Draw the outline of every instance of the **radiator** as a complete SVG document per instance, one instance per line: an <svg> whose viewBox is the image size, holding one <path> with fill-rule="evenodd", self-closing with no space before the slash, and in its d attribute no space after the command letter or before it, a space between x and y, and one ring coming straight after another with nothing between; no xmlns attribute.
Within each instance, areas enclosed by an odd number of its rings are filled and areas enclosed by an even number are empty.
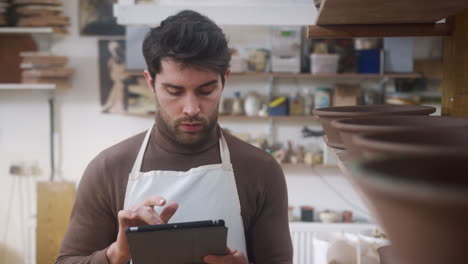
<svg viewBox="0 0 468 264"><path fill-rule="evenodd" d="M291 236L293 247L293 264L314 264L312 254L313 256L313 242L314 232L308 231L291 231Z"/></svg>
<svg viewBox="0 0 468 264"><path fill-rule="evenodd" d="M327 263L314 263L314 237L319 233L326 232L336 232L359 233L365 230L374 229L376 225L368 224L333 224L313 223L295 222L290 223L290 228L291 238L293 246L293 264L329 264ZM315 248L316 251L321 249Z"/></svg>

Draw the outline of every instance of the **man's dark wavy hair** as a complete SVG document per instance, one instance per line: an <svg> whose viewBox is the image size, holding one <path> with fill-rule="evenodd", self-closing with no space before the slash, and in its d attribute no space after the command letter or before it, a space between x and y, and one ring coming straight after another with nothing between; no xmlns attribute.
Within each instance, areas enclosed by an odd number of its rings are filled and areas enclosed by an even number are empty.
<svg viewBox="0 0 468 264"><path fill-rule="evenodd" d="M184 10L177 14L169 17L161 22L160 26L151 29L145 37L143 44L143 54L146 61L149 73L154 80L157 73L161 72L161 60L167 58L173 59L174 61L179 62L185 67L198 67L219 73L224 86L224 76L230 65L231 55L227 40L222 30L210 19L194 11L188 10Z"/></svg>

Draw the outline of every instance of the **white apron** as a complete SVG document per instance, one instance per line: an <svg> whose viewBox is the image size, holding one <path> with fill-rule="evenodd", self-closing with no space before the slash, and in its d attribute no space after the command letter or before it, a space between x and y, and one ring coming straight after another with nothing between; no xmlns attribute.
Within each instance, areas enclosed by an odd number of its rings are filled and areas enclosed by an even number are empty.
<svg viewBox="0 0 468 264"><path fill-rule="evenodd" d="M221 164L207 165L191 169L187 172L177 171L159 171L141 172L143 157L148 144L152 129L149 129L138 154L128 181L124 205L124 209L141 204L149 197L153 195L158 195L166 199L167 203L174 202L179 203L179 208L168 223L223 219L228 229L227 245L232 250L239 250L247 256L244 230L239 199L228 148L224 137L221 132L220 144ZM159 215L164 207L155 207L156 211Z"/></svg>

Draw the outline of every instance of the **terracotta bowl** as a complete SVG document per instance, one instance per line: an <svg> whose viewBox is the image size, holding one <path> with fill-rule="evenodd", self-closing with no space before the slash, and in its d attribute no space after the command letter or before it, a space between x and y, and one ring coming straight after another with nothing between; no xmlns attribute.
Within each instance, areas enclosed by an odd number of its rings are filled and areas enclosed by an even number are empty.
<svg viewBox="0 0 468 264"><path fill-rule="evenodd" d="M371 208L371 212L385 231L392 243L392 258L399 260L398 264L439 264L443 263L458 264L466 264L468 259L468 155L428 155L424 156L413 156L366 160L354 164L351 169L352 180L358 185Z"/></svg>
<svg viewBox="0 0 468 264"><path fill-rule="evenodd" d="M468 154L468 128L441 129L416 129L409 131L382 132L358 135L353 138L354 143L363 157L369 158L393 155L399 156L402 155L415 155L438 154L453 154L464 153Z"/></svg>
<svg viewBox="0 0 468 264"><path fill-rule="evenodd" d="M408 105L368 105L366 106L347 106L333 107L314 109L312 114L318 116L326 134L327 139L326 141L329 146L336 148L344 149L345 147L341 139L337 129L331 126L331 122L334 120L348 118L367 116L384 115L428 115L436 111L435 107Z"/></svg>
<svg viewBox="0 0 468 264"><path fill-rule="evenodd" d="M382 117L360 117L356 118L335 120L330 124L337 129L349 155L356 157L360 157L360 152L359 150L352 140L354 135L361 135L366 133L406 131L418 128L430 129L435 128L468 128L468 118L458 117L423 116L388 116Z"/></svg>

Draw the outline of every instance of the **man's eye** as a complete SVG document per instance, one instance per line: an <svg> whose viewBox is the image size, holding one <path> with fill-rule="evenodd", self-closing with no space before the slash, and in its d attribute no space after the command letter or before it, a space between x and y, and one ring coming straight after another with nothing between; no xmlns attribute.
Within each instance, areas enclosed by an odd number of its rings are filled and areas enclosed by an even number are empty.
<svg viewBox="0 0 468 264"><path fill-rule="evenodd" d="M199 94L204 95L208 95L212 93L215 89L216 88L211 87L210 88L206 88L199 90Z"/></svg>
<svg viewBox="0 0 468 264"><path fill-rule="evenodd" d="M167 88L168 93L172 95L181 95L182 93L181 91L177 89L173 89L169 88L168 90Z"/></svg>

